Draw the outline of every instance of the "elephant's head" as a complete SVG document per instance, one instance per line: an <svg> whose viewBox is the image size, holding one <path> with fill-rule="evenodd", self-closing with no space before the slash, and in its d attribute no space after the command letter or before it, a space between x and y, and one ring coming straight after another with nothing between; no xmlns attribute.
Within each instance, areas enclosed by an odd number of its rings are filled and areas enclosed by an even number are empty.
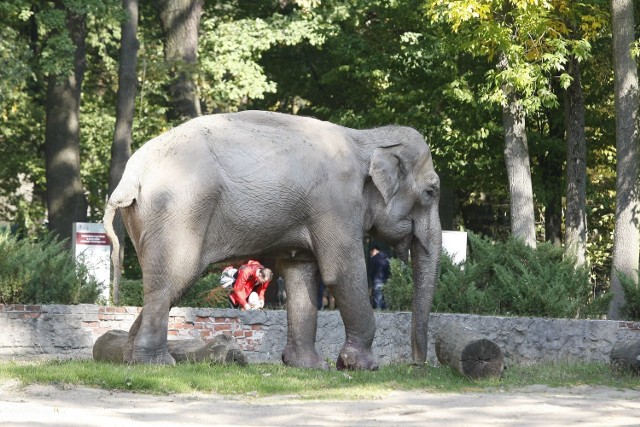
<svg viewBox="0 0 640 427"><path fill-rule="evenodd" d="M410 249L412 259L414 288L412 314L412 350L414 363L422 364L426 361L428 320L439 272L439 264L442 244L441 237L441 228L438 210L440 183L439 178L435 171L429 148L421 135L413 129L401 127L379 129L387 134L383 139L388 142L381 144L372 152L369 170L371 180L377 191L372 198L372 233L393 244L399 257L406 262Z"/></svg>

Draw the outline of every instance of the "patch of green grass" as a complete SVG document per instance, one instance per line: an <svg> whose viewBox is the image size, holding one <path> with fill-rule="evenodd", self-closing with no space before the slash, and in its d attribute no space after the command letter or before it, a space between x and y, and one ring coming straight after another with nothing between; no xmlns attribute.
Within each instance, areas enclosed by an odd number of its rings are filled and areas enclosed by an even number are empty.
<svg viewBox="0 0 640 427"><path fill-rule="evenodd" d="M0 363L0 382L15 378L24 384L39 383L67 384L157 394L202 392L226 395L238 395L249 394L258 396L281 395L295 395L301 398L321 399L326 398L346 399L373 398L395 390L419 390L445 392L491 391L542 384L554 387L566 386L589 385L636 389L640 388L640 376L624 371L613 370L608 364L600 363L581 364L569 363L558 363L529 366L516 366L506 371L501 379L469 380L448 367L429 367L419 368L402 364L384 366L376 372L362 371L350 372L297 369L275 364L252 364L246 367L213 365L202 363L171 366L137 365L122 365L85 361L49 361L45 362L10 362Z"/></svg>

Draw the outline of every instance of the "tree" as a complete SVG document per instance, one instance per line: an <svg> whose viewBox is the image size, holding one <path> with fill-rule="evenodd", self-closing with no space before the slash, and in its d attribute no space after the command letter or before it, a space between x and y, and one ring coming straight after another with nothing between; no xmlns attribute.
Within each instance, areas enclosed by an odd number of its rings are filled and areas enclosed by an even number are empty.
<svg viewBox="0 0 640 427"><path fill-rule="evenodd" d="M116 112L116 122L113 143L111 149L111 156L108 195L112 193L120 181L126 164L131 155L132 135L132 128L135 110L135 101L137 82L136 66L139 44L137 38L138 14L138 0L123 0L123 8L126 12L126 16L121 25L121 39ZM113 227L120 242L124 242L125 231L121 216L118 211ZM119 301L119 289L113 289L113 302L117 305ZM124 245L120 245L119 265L123 265L124 251Z"/></svg>
<svg viewBox="0 0 640 427"><path fill-rule="evenodd" d="M611 278L611 290L614 295L608 313L608 319L620 319L620 310L625 301L619 275L624 275L637 281L640 249L639 210L640 206L638 191L639 158L638 147L639 140L638 117L639 101L637 64L631 55L631 48L635 40L634 33L633 0L611 0L615 98L616 144L616 220Z"/></svg>
<svg viewBox="0 0 640 427"><path fill-rule="evenodd" d="M565 120L567 155L566 175L567 175L565 228L565 250L575 256L578 264L584 264L586 260L586 242L587 230L586 207L586 161L585 111L580 72L580 62L576 56L569 57L568 71L572 78L571 84L565 92Z"/></svg>
<svg viewBox="0 0 640 427"><path fill-rule="evenodd" d="M46 195L49 224L49 229L63 238L71 238L72 223L86 221L87 215L87 204L80 175L80 98L85 66L86 11L74 3L68 7L64 1L55 1L55 8L51 14L62 18L52 30L53 36L59 36L70 43L64 45L71 53L70 70L64 68L49 74L47 82L46 110L45 155L47 188ZM62 25L67 26L68 31Z"/></svg>
<svg viewBox="0 0 640 427"><path fill-rule="evenodd" d="M535 220L534 213L533 192L531 176L529 152L526 129L526 114L519 95L512 84L505 81L502 85L505 101L502 106L502 113L505 138L505 146L504 153L509 183L511 231L513 235L532 247L536 246ZM499 52L499 70L504 71L509 71L509 60L504 52Z"/></svg>
<svg viewBox="0 0 640 427"><path fill-rule="evenodd" d="M549 88L549 69L561 62L554 45L547 42L546 32L553 22L550 16L550 3L530 1L494 3L480 3L462 0L428 0L428 10L433 20L449 25L453 33L451 38L462 51L496 60L495 69L487 75L487 88L483 96L487 101L500 103L502 109L505 140L505 158L509 183L511 229L513 234L530 246L535 247L535 222L528 142L526 131L526 116L545 106L557 105L557 99Z"/></svg>
<svg viewBox="0 0 640 427"><path fill-rule="evenodd" d="M158 12L164 33L165 60L172 76L172 80L169 85L170 106L168 115L169 121L180 121L199 116L201 111L197 88L194 78L197 63L198 41L198 31L202 12L203 0L154 0Z"/></svg>

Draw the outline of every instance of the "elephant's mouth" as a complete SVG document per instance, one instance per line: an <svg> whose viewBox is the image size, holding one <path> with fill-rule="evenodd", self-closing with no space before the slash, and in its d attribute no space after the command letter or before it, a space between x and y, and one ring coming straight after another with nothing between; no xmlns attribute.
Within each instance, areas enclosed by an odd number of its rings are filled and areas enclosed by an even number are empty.
<svg viewBox="0 0 640 427"><path fill-rule="evenodd" d="M406 264L408 263L409 250L412 244L413 239L413 235L411 233L406 237L396 245L395 245L394 249L398 258Z"/></svg>

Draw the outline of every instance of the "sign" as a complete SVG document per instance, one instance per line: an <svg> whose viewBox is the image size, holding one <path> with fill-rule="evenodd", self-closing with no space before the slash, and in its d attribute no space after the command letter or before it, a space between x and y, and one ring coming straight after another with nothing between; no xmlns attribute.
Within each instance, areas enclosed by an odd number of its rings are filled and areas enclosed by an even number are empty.
<svg viewBox="0 0 640 427"><path fill-rule="evenodd" d="M110 246L110 242L108 238L103 224L99 223L73 223L72 248L76 261L83 264L98 283L102 284L102 296L107 304L110 300L110 274L111 264L110 255L111 251Z"/></svg>
<svg viewBox="0 0 640 427"><path fill-rule="evenodd" d="M443 251L446 251L451 258L454 264L460 264L464 263L466 259L467 243L467 233L460 231L442 231L442 243Z"/></svg>

